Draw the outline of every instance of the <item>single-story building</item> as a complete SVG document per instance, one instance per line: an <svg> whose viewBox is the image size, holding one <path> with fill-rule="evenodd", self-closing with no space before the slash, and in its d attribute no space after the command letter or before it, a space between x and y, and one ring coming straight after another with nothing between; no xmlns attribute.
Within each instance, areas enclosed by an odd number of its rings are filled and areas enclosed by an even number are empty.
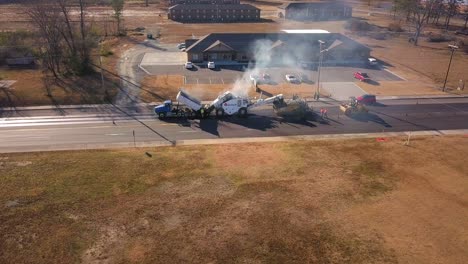
<svg viewBox="0 0 468 264"><path fill-rule="evenodd" d="M184 22L229 22L256 21L260 20L260 9L248 4L179 4L169 8L168 18L175 21Z"/></svg>
<svg viewBox="0 0 468 264"><path fill-rule="evenodd" d="M209 61L246 63L258 60L265 60L271 65L277 65L295 63L303 63L316 64L319 59L320 44L319 40L323 42L322 46L322 50L329 49L324 54L323 58L325 63L348 64L363 62L370 56L370 48L338 33L285 33L213 33L196 40L187 40L187 60L196 63L203 63Z"/></svg>
<svg viewBox="0 0 468 264"><path fill-rule="evenodd" d="M172 7L172 5L183 4L240 4L240 0L170 0L169 2Z"/></svg>
<svg viewBox="0 0 468 264"><path fill-rule="evenodd" d="M278 13L279 17L294 20L310 20L314 21L337 20L341 20L348 19L352 17L352 7L342 2L295 2L293 3L288 3L283 5L278 8Z"/></svg>

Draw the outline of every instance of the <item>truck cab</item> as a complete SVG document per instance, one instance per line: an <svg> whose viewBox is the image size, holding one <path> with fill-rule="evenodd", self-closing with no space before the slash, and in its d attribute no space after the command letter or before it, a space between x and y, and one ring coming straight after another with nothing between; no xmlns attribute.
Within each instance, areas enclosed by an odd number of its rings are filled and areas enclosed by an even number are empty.
<svg viewBox="0 0 468 264"><path fill-rule="evenodd" d="M163 118L167 116L170 116L170 114L172 110L172 102L171 100L167 100L162 103L164 104L157 105L154 109L155 114L159 116L157 117Z"/></svg>

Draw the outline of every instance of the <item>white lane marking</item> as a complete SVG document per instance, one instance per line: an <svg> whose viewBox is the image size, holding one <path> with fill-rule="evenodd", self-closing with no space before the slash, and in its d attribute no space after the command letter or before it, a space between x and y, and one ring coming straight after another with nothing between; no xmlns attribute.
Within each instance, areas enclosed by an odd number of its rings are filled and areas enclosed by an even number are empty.
<svg viewBox="0 0 468 264"><path fill-rule="evenodd" d="M113 134L105 134L105 135L109 136L113 136L126 135L123 133L115 133Z"/></svg>
<svg viewBox="0 0 468 264"><path fill-rule="evenodd" d="M190 133L199 132L201 131L191 130L189 131L178 131L176 132L183 133Z"/></svg>
<svg viewBox="0 0 468 264"><path fill-rule="evenodd" d="M39 121L29 120L25 120L25 122L0 122L0 128L19 127L23 127L46 126L62 126L67 125L88 124L111 123L113 119L107 120L95 120L80 119L76 120L52 120L48 122L44 120ZM124 122L133 122L137 120L132 119L118 120L114 119L117 125ZM161 123L157 125L164 126L179 126L175 123ZM146 122L151 121L157 121L152 119L137 119L140 121Z"/></svg>
<svg viewBox="0 0 468 264"><path fill-rule="evenodd" d="M392 74L405 81L406 81L408 80L395 73L385 68L384 70L390 73L391 74Z"/></svg>

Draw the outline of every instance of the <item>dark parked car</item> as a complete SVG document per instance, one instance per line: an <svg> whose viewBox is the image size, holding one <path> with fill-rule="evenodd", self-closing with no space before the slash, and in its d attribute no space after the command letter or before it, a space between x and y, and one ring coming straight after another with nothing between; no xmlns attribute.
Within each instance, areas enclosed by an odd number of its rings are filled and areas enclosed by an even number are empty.
<svg viewBox="0 0 468 264"><path fill-rule="evenodd" d="M374 95L368 94L364 94L364 95L357 97L356 100L360 103L365 105L374 104L376 103L376 96Z"/></svg>

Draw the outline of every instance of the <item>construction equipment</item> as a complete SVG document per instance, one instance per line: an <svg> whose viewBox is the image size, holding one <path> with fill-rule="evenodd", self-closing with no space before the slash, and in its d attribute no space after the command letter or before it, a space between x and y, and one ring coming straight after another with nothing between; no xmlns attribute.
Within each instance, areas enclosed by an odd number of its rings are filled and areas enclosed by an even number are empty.
<svg viewBox="0 0 468 264"><path fill-rule="evenodd" d="M270 104L283 99L282 94L263 99L255 100L253 101L248 98L235 96L232 92L228 91L219 96L209 104L207 105L202 104L201 101L193 97L183 90L180 90L176 97L178 103L175 107L170 100L165 101L164 104L156 106L154 109L155 113L161 118L170 117L198 117L203 118L208 117L214 110L217 117L221 117L225 115L233 115L237 114L241 117L246 117L248 114L248 110L257 107L268 104ZM186 107L182 109L181 104Z"/></svg>
<svg viewBox="0 0 468 264"><path fill-rule="evenodd" d="M281 117L297 120L301 120L306 119L307 115L312 112L312 110L305 100L296 95L294 95L292 99L286 100L282 99L278 100L273 103L273 107L276 114Z"/></svg>
<svg viewBox="0 0 468 264"><path fill-rule="evenodd" d="M174 105L171 100L167 100L163 102L163 104L156 106L154 109L155 114L160 118L173 117L196 117L194 116L204 117L205 113L204 112L204 106L201 101L193 97L184 91L180 90L176 97L177 105ZM184 105L185 107L180 106Z"/></svg>
<svg viewBox="0 0 468 264"><path fill-rule="evenodd" d="M365 106L358 101L355 97L350 97L350 102L348 103L344 103L340 105L340 110L344 112L346 116L347 115L350 116L362 114L367 114L368 110Z"/></svg>

